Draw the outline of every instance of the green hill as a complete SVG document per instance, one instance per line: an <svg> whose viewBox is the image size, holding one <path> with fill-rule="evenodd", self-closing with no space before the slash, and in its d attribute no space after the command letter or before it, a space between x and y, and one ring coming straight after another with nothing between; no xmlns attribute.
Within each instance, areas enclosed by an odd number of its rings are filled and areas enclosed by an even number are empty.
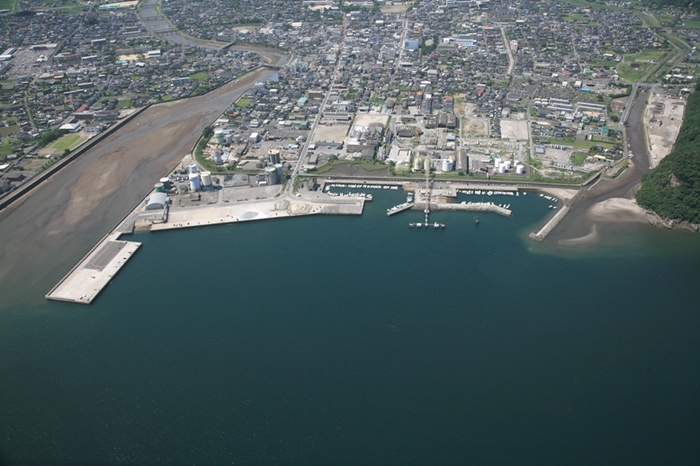
<svg viewBox="0 0 700 466"><path fill-rule="evenodd" d="M696 224L700 223L700 92L695 92L688 99L683 123L672 151L660 162L658 166L642 178L642 185L636 196L638 203L642 206L655 212L661 217L670 219L685 220Z"/></svg>

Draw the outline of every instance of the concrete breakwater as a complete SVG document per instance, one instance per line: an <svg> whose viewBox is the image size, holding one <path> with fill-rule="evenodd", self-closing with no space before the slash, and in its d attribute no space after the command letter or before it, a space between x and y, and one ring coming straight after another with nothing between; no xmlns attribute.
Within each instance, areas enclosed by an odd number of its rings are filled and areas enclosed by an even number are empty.
<svg viewBox="0 0 700 466"><path fill-rule="evenodd" d="M542 228L537 232L532 232L528 235L532 240L539 241L543 241L547 236L558 224L566 215L571 207L567 205L558 210Z"/></svg>
<svg viewBox="0 0 700 466"><path fill-rule="evenodd" d="M485 202L464 202L462 203L430 203L430 209L433 210L456 211L481 212L490 212L509 217L513 215L511 210L494 204ZM425 210L426 204L424 203L416 203L413 208L413 210Z"/></svg>

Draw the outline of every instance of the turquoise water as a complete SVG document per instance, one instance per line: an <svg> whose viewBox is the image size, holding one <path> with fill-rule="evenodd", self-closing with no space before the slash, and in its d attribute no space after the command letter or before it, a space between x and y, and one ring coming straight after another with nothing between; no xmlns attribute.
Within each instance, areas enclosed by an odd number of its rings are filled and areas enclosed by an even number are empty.
<svg viewBox="0 0 700 466"><path fill-rule="evenodd" d="M642 227L608 227L602 245L571 251L532 242L525 238L551 211L538 195L489 199L514 205L514 218L481 213L478 227L469 213L435 213L430 219L448 224L445 230L409 230L407 223L422 221L422 213L406 212L387 219L385 209L404 200L403 192L378 192L361 217L311 217L135 235L144 245L91 307L41 300L47 289L33 290L22 305L0 305L0 463L56 461L92 463L193 464L696 464L700 456L700 237ZM5 290L1 293L16 296L29 290Z"/></svg>

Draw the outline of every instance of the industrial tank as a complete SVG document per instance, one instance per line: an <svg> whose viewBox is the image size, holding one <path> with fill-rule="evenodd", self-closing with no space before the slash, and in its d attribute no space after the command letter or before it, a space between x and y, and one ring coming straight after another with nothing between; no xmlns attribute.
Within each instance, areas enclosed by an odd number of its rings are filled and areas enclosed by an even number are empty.
<svg viewBox="0 0 700 466"><path fill-rule="evenodd" d="M165 192L165 187L163 183L161 182L157 183L154 185L155 192Z"/></svg>
<svg viewBox="0 0 700 466"><path fill-rule="evenodd" d="M211 187L212 183L211 173L207 171L202 171L200 177L201 175L201 184L204 189Z"/></svg>
<svg viewBox="0 0 700 466"><path fill-rule="evenodd" d="M498 168L498 173L501 174L502 174L506 173L506 169L505 164L500 164Z"/></svg>
<svg viewBox="0 0 700 466"><path fill-rule="evenodd" d="M525 169L524 165L517 165L516 168L516 174L520 175L524 174L525 170Z"/></svg>
<svg viewBox="0 0 700 466"><path fill-rule="evenodd" d="M218 129L214 131L214 133L216 144L224 144L225 142L224 133L222 129Z"/></svg>
<svg viewBox="0 0 700 466"><path fill-rule="evenodd" d="M164 177L160 179L160 184L161 182L164 186L165 190L169 190L171 186L170 185L170 180L168 177Z"/></svg>
<svg viewBox="0 0 700 466"><path fill-rule="evenodd" d="M273 166L269 167L266 167L265 170L267 178L268 184L271 185L278 184L277 173L277 169Z"/></svg>
<svg viewBox="0 0 700 466"><path fill-rule="evenodd" d="M511 168L511 161L506 161L502 163L505 165L505 170L510 170Z"/></svg>
<svg viewBox="0 0 700 466"><path fill-rule="evenodd" d="M423 161L421 158L417 157L414 160L414 164L413 169L414 171L418 171L422 169L423 165Z"/></svg>
<svg viewBox="0 0 700 466"><path fill-rule="evenodd" d="M190 190L195 191L197 191L201 189L201 184L200 175L196 173L190 173L189 176L189 180Z"/></svg>
<svg viewBox="0 0 700 466"><path fill-rule="evenodd" d="M188 171L190 174L194 174L198 173L198 169L196 164L193 163L188 166Z"/></svg>
<svg viewBox="0 0 700 466"><path fill-rule="evenodd" d="M445 172L450 172L452 171L454 167L454 163L452 160L448 159L443 159L442 162L442 171Z"/></svg>

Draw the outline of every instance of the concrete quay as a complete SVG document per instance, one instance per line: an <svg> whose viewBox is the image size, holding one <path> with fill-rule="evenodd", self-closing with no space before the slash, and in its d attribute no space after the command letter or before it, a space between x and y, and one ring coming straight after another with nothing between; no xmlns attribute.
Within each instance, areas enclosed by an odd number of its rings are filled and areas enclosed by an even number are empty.
<svg viewBox="0 0 700 466"><path fill-rule="evenodd" d="M201 226L290 217L310 215L362 215L366 199L357 197L348 198L332 198L328 200L306 199L278 199L262 200L230 205L214 205L175 210L169 212L167 222L161 223L155 223L150 226L150 231L158 231Z"/></svg>
<svg viewBox="0 0 700 466"><path fill-rule="evenodd" d="M479 202L453 203L436 203L430 202L430 211L442 210L445 211L457 211L480 212L489 212L494 213L508 217L512 216L512 210L491 203ZM423 211L426 207L426 203L416 203L413 208L413 210L419 210Z"/></svg>
<svg viewBox="0 0 700 466"><path fill-rule="evenodd" d="M98 244L45 296L46 299L84 304L90 304L133 255L142 243L118 240L121 233L113 232L108 235Z"/></svg>

